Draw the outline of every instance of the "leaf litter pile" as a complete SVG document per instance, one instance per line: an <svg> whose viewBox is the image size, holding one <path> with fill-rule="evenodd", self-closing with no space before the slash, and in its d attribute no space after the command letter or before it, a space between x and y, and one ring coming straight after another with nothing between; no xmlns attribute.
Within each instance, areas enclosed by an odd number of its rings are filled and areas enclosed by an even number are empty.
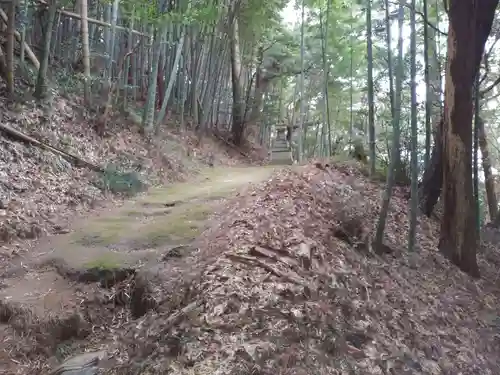
<svg viewBox="0 0 500 375"><path fill-rule="evenodd" d="M406 251L408 226L406 192L395 189L386 231L387 251L382 257L372 253L367 236L376 222L383 186L365 179L355 166L315 166L306 167L296 172L286 170L279 172L269 181L236 198L220 215L220 224L204 234L197 254L186 261L184 267L157 270L152 291L159 308L125 325L126 332L116 340L119 363L110 373L185 374L498 374L500 370L500 322L497 316L499 291L497 273L498 252L492 244L484 244L479 256L483 279L474 282L436 252L438 229L436 222L420 218L418 233L419 250L412 255Z"/></svg>

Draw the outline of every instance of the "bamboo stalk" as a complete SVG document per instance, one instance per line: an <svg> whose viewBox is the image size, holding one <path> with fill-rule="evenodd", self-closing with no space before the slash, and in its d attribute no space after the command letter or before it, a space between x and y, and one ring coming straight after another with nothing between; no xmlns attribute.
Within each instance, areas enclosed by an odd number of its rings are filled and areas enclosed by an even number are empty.
<svg viewBox="0 0 500 375"><path fill-rule="evenodd" d="M28 56L28 57L38 71L40 64L36 56L33 52L29 45L25 42L23 46L24 49ZM5 12L1 9L0 10L0 16L5 24L9 23L8 22L8 18ZM21 43L21 36L19 32L14 30L14 34L17 40Z"/></svg>
<svg viewBox="0 0 500 375"><path fill-rule="evenodd" d="M136 30L130 30L130 28L117 25L116 24L116 29L131 32L134 34L146 37L149 37L149 35ZM81 20L81 15L63 9L59 9L58 12L63 15ZM88 22L89 22L93 24L102 26L107 27L111 27L111 24L103 21L88 17L87 18ZM43 0L36 0L36 2L40 4L46 5L48 6L47 2Z"/></svg>

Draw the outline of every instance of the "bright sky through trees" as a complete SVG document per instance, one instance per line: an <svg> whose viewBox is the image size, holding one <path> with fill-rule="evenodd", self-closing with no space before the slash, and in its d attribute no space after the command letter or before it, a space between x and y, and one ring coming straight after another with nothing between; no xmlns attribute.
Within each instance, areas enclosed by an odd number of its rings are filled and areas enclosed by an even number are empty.
<svg viewBox="0 0 500 375"><path fill-rule="evenodd" d="M295 6L295 1L289 1L287 7L282 10L281 14L286 25L287 25L291 28L298 26L300 22L300 9ZM426 92L423 72L417 73L417 100L421 102L425 100L425 94ZM409 54L410 42L410 27L406 24L403 29L404 45L404 51ZM392 45L395 49L397 45L398 26L396 22L393 22L391 32L393 44ZM417 55L417 62L422 65L424 64L424 58L422 53ZM382 84L383 89L389 91L388 85L389 83L387 79ZM444 31L447 27L447 23L443 22L440 26ZM377 17L381 19L383 18L383 14L378 14ZM373 10L374 16L378 11ZM417 18L417 22L422 21ZM376 42L374 39L374 43L376 46ZM417 47L423 48L423 46L419 46ZM441 42L445 42L442 39Z"/></svg>

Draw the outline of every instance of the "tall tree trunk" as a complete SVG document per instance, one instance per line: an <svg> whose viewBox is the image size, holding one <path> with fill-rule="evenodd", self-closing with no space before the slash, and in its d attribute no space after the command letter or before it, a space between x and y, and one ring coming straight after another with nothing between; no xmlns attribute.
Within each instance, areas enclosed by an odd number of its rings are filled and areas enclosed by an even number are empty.
<svg viewBox="0 0 500 375"><path fill-rule="evenodd" d="M269 82L268 78L266 80L263 64L263 48L259 47L257 54L257 64L255 76L254 94L253 100L247 99L247 103L246 105L247 109L251 109L249 118L250 126L254 126L259 123L263 106L263 102L264 96L268 88ZM251 84L248 88L248 93L252 92L251 91Z"/></svg>
<svg viewBox="0 0 500 375"><path fill-rule="evenodd" d="M386 187L384 191L382 204L377 224L374 243L375 251L381 253L382 249L383 238L390 201L398 167L400 151L400 141L401 103L402 83L404 72L403 49L403 34L404 12L404 6L400 3L398 10L398 56L396 70L396 90L394 99L394 110L392 120L393 136L390 164L388 170ZM392 65L392 58L389 63Z"/></svg>
<svg viewBox="0 0 500 375"><path fill-rule="evenodd" d="M423 11L424 33L424 78L426 89L425 116L425 149L424 168L428 167L430 161L431 145L432 126L431 119L431 107L433 103L431 101L431 88L429 80L429 40L428 13L427 0L423 0Z"/></svg>
<svg viewBox="0 0 500 375"><path fill-rule="evenodd" d="M371 14L372 0L367 0L366 17L367 39L367 48L368 72L367 76L368 92L368 122L369 144L369 148L370 162L369 166L370 170L370 175L374 175L376 166L375 135L374 112L373 75L372 30L372 18Z"/></svg>
<svg viewBox="0 0 500 375"><path fill-rule="evenodd" d="M144 107L143 118L143 129L145 134L151 134L154 130L154 124L155 108L157 92L157 79L159 64L161 45L164 35L164 28L156 30L154 40L152 46L152 53L151 70L149 73L147 99Z"/></svg>
<svg viewBox="0 0 500 375"><path fill-rule="evenodd" d="M350 36L349 34L350 43L349 41L350 46L349 50L350 58L350 64L349 87L350 100L349 119L349 151L353 150L352 149L353 143L353 132L354 128L353 119L353 43L353 24L354 20L353 13L353 7L356 5L353 1L350 6Z"/></svg>
<svg viewBox="0 0 500 375"><path fill-rule="evenodd" d="M442 182L442 135L443 119L441 94L442 90L441 67L438 50L439 36L438 32L432 28L428 26L427 31L428 36L427 40L428 60L428 81L427 100L430 111L431 130L434 143L429 160L425 168L423 177L419 187L419 207L426 216L430 217L435 206L441 194ZM435 8L436 15L435 26L439 28L439 8L436 3Z"/></svg>
<svg viewBox="0 0 500 375"><path fill-rule="evenodd" d="M25 48L23 47L26 41L26 37L27 27L25 20L29 19L28 18L28 0L23 0L22 5L23 9L22 10L21 16L22 18L21 33L20 46L21 44L20 59L21 63L24 68L25 54Z"/></svg>
<svg viewBox="0 0 500 375"><path fill-rule="evenodd" d="M415 246L417 223L418 193L418 150L417 114L416 110L418 105L417 103L416 88L416 38L416 18L415 11L411 11L410 24L411 33L410 52L411 54L410 59L411 93L411 162L411 193L410 216L410 222L408 246L409 251L415 251ZM416 9L416 4L415 0L412 0L411 5L412 9Z"/></svg>
<svg viewBox="0 0 500 375"><path fill-rule="evenodd" d="M327 156L331 156L333 154L333 150L330 121L330 109L328 84L329 80L329 62L327 57L328 49L329 26L329 22L330 8L331 2L328 1L327 4L324 26L322 21L321 12L320 13L320 26L322 35L321 39L323 70L324 79L323 106L323 121L326 125L328 130L328 144L329 144ZM324 133L324 126L322 126L322 136Z"/></svg>
<svg viewBox="0 0 500 375"><path fill-rule="evenodd" d="M88 21L88 11L87 0L80 0L81 10L80 8L81 16L81 31L82 53L82 59L84 70L84 101L87 106L90 106L91 102L91 92L90 87L91 83L90 68L90 55L89 44Z"/></svg>
<svg viewBox="0 0 500 375"><path fill-rule="evenodd" d="M429 27L429 79L432 88L431 92L432 112L431 118L434 128L434 144L432 148L431 158L427 167L424 172L419 188L419 207L426 216L430 217L435 206L441 195L443 177L442 170L443 166L442 151L443 128L446 120L443 112L439 113L441 105L440 92L441 94L441 75L438 48L438 33ZM476 21L476 27L481 31L481 35L476 35L479 39L479 44L483 47L482 38L488 37L492 25L480 17ZM478 67L482 57L482 47L478 52L476 43L476 49L474 52L475 63ZM438 12L436 25L439 26L439 14ZM498 0L487 0L495 2Z"/></svg>
<svg viewBox="0 0 500 375"><path fill-rule="evenodd" d="M476 234L480 239L480 231L481 219L479 213L480 208L479 199L479 167L478 162L479 140L479 124L478 124L480 113L480 104L479 106L480 98L479 93L480 79L480 75L478 71L475 78L473 95L474 101L473 107L474 111L473 136L473 195L475 207L475 224Z"/></svg>
<svg viewBox="0 0 500 375"><path fill-rule="evenodd" d="M168 103L170 99L171 93L177 78L177 73L179 68L181 55L184 45L185 36L186 32L184 27L181 33L180 39L178 43L173 65L168 84L166 89L162 96L163 98L157 120L157 130L160 129L160 126L164 119Z"/></svg>
<svg viewBox="0 0 500 375"><path fill-rule="evenodd" d="M56 0L52 0L49 4L49 8L48 12L49 14L46 27L45 27L41 60L40 63L34 95L37 99L42 99L46 96L48 87L47 84L47 73L49 61L50 53L51 40L53 35L52 31L54 24L57 8L57 4Z"/></svg>
<svg viewBox="0 0 500 375"><path fill-rule="evenodd" d="M484 124L484 120L480 117L478 117L478 137L479 147L481 151L483 172L485 179L485 187L490 221L495 221L495 224L500 224L500 217L498 217L498 203L495 191L494 177L492 173L491 164L488 147L486 134Z"/></svg>
<svg viewBox="0 0 500 375"><path fill-rule="evenodd" d="M431 93L432 112L431 121L432 125L435 126L439 125L440 118L443 112L444 99L443 90L443 66L441 62L441 58L445 59L441 52L441 34L433 28L428 28L428 34L429 38L428 42L429 54L429 80L432 88ZM443 2L440 0L436 0L434 8L436 13L435 22L435 26L440 31L441 11L439 4Z"/></svg>
<svg viewBox="0 0 500 375"><path fill-rule="evenodd" d="M478 244L477 232L469 229L475 227L476 207L473 197L472 174L472 118L473 112L472 91L475 77L478 71L486 40L490 32L498 0L484 0L480 3L472 0L451 0L449 6L448 56L445 86L445 115L443 147L443 191L444 211L441 222L441 232L439 246L440 251L465 272L474 277L480 277L476 257L476 251Z"/></svg>
<svg viewBox="0 0 500 375"><path fill-rule="evenodd" d="M106 68L108 80L108 85L111 86L111 82L113 78L113 65L115 54L115 43L117 38L116 31L116 27L118 15L119 0L114 0L113 3L111 15L111 23L110 38L109 45L105 46L109 49L107 50L108 58Z"/></svg>
<svg viewBox="0 0 500 375"><path fill-rule="evenodd" d="M122 109L126 111L127 107L128 98L130 91L130 84L132 83L132 79L133 69L131 69L132 65L133 57L131 53L133 47L133 43L134 37L132 31L134 28L134 7L132 10L129 21L128 20L129 25L129 29L127 39L127 48L129 55L126 59L124 63L125 63L123 79L124 84L123 85L124 89L123 98Z"/></svg>
<svg viewBox="0 0 500 375"><path fill-rule="evenodd" d="M302 0L301 20L300 43L300 61L301 65L300 84L300 97L299 120L298 137L296 158L297 162L301 163L304 150L303 137L304 132L305 110L305 89L304 85L305 79L304 65L305 51L304 37L305 23L305 0ZM293 149L292 151L292 158L293 156Z"/></svg>
<svg viewBox="0 0 500 375"><path fill-rule="evenodd" d="M387 56L387 62L389 81L389 94L391 113L392 118L394 119L395 113L394 90L393 64L392 61L392 51L391 42L392 38L391 33L391 24L390 11L389 6L390 8L389 0L384 0L385 12L385 17L384 21L385 21L386 36Z"/></svg>
<svg viewBox="0 0 500 375"><path fill-rule="evenodd" d="M236 14L234 14L230 34L230 52L231 74L233 101L232 114L232 137L235 145L241 145L243 141L245 126L245 121L244 116L245 112L243 94L243 89L240 77L241 75L240 50L239 45L238 26L238 22Z"/></svg>
<svg viewBox="0 0 500 375"><path fill-rule="evenodd" d="M157 87L156 108L160 108L164 100L165 84L165 73L167 68L166 64L162 64L162 63L166 58L167 57L162 54L160 54L159 60L159 64L157 76Z"/></svg>
<svg viewBox="0 0 500 375"><path fill-rule="evenodd" d="M8 13L7 36L6 61L7 73L7 90L12 97L14 94L14 76L15 72L14 63L14 57L15 35L15 16L16 0L11 0L8 6Z"/></svg>

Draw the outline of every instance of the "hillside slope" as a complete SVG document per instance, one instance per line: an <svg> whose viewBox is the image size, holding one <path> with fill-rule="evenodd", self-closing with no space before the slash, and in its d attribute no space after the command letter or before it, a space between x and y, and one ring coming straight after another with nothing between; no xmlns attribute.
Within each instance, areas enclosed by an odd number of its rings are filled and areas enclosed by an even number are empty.
<svg viewBox="0 0 500 375"><path fill-rule="evenodd" d="M123 194L143 189L132 185L140 180L148 185L163 185L169 182L182 180L211 164L220 165L246 164L250 161L240 153L217 139L208 137L200 138L192 131L180 129L176 123L162 129L159 135L150 140L139 134L139 128L133 121L118 117L113 118L106 137L96 135L93 125L94 119L83 106L81 98L67 98L55 96L51 103L38 105L27 100L24 104L6 102L5 98L0 98L1 123L49 145L56 147L105 170L110 175L99 175L86 167L76 166L63 157L45 149L22 142L7 135L4 131L0 131L0 218L0 244L11 243L19 239L35 239L44 235L65 232L69 218L92 209L106 201L121 199L110 192L114 189L108 185L115 183L122 184ZM115 170L126 173L130 181L109 181ZM0 254L0 258L9 256L11 250ZM26 248L24 243L18 248Z"/></svg>
<svg viewBox="0 0 500 375"><path fill-rule="evenodd" d="M139 322L129 324L128 333L117 340L119 357L124 363L122 370L114 370L110 373L127 373L138 366L146 373L207 374L468 374L498 374L500 370L498 332L498 310L500 291L497 278L498 248L485 244L479 257L483 279L474 281L454 267L436 251L438 229L435 222L420 217L418 236L419 252L411 255L406 251L408 218L405 192L396 190L387 228L387 236L390 252L382 257L376 256L364 245L364 235L371 230L378 213L382 185L366 180L356 167L343 165L323 168L308 166L298 171L285 170L248 194L235 199L220 216L221 222L218 227L206 233L198 255L176 273L165 267L152 276L153 294L160 307L158 313L149 313Z"/></svg>
<svg viewBox="0 0 500 375"><path fill-rule="evenodd" d="M79 361L91 359L106 374L276 374L499 374L500 343L497 338L499 297L498 268L500 258L496 243L499 233L490 233L478 256L483 278L475 282L437 253L438 224L420 217L418 232L418 253L407 253L408 202L404 188L395 189L386 233L387 253L378 257L371 250L367 240L377 217L383 185L367 179L355 163L335 165L310 165L277 170L269 180L256 185L250 183L228 201L212 186L193 186L194 191L201 189L211 196L210 207L216 210L199 228L207 228L194 242L164 249L156 240L157 251L164 251L162 257L134 268L115 269L112 275L104 268L97 274L80 274L70 269L62 273L60 263L24 265L24 274L17 275L18 285L52 282L51 293L66 301L67 318L43 313L47 306L34 303L40 311L0 302L0 315L9 351L3 357L17 373L46 373L48 368L82 351L91 353L76 357ZM148 215L147 225L162 224L171 215L181 215L169 219L189 227L184 207L194 208L198 201L172 202L163 196L145 195L140 202L155 202L161 206L143 206ZM257 173L256 181L268 178L269 169L255 167L247 173ZM123 251L122 235L110 243L109 251ZM230 169L223 169L221 182L232 181ZM40 279L48 270L56 279ZM130 254L151 249L132 247ZM185 195L188 190L180 186L175 190ZM138 229L132 236L147 235ZM59 244L58 252L70 249Z"/></svg>

